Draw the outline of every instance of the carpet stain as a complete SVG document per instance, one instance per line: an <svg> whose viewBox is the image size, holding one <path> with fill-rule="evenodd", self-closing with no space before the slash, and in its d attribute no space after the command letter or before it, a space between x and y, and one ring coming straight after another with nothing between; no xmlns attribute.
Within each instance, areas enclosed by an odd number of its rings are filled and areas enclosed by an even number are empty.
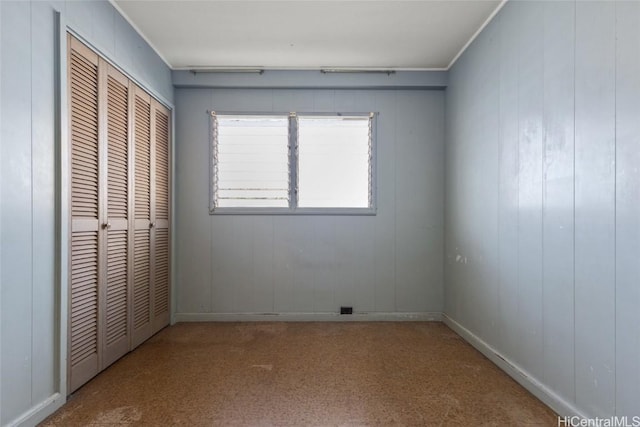
<svg viewBox="0 0 640 427"><path fill-rule="evenodd" d="M249 367L253 368L257 368L269 371L272 371L273 367L273 365L269 364L263 364L259 365L252 365Z"/></svg>
<svg viewBox="0 0 640 427"><path fill-rule="evenodd" d="M133 406L124 406L99 413L91 424L98 425L119 425L130 424L141 420L142 416L142 412L137 408Z"/></svg>

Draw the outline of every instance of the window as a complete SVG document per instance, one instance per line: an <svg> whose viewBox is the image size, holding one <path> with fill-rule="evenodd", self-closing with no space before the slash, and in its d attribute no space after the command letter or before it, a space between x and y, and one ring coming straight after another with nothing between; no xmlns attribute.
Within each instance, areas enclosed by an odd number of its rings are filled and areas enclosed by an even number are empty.
<svg viewBox="0 0 640 427"><path fill-rule="evenodd" d="M289 199L289 126L288 117L270 116L234 116L230 115L217 117L217 128L214 152L215 169L214 184L215 207L289 207Z"/></svg>
<svg viewBox="0 0 640 427"><path fill-rule="evenodd" d="M241 214L260 213L319 213L374 214L374 114L312 114L300 113L278 114L226 114L212 112L211 200L210 207L211 213L237 213Z"/></svg>
<svg viewBox="0 0 640 427"><path fill-rule="evenodd" d="M298 117L298 207L313 207L366 208L370 207L371 157L370 117L320 117Z"/></svg>

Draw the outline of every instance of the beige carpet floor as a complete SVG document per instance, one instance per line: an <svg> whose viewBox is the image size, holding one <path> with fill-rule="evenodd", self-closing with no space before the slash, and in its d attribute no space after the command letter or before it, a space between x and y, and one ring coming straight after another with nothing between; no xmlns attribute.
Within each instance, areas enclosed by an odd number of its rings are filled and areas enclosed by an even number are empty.
<svg viewBox="0 0 640 427"><path fill-rule="evenodd" d="M536 426L556 426L558 421L555 414L442 323L402 322L348 323L182 323L165 329L74 393L64 407L43 422L44 426L84 426L133 425L156 426Z"/></svg>

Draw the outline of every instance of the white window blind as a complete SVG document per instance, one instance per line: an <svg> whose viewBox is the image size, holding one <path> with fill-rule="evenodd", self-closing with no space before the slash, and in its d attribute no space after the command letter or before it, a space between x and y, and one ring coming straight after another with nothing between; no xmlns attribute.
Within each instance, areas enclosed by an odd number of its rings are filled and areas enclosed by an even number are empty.
<svg viewBox="0 0 640 427"><path fill-rule="evenodd" d="M289 207L289 120L287 116L257 116L225 115L214 117L214 187L213 191L214 207Z"/></svg>

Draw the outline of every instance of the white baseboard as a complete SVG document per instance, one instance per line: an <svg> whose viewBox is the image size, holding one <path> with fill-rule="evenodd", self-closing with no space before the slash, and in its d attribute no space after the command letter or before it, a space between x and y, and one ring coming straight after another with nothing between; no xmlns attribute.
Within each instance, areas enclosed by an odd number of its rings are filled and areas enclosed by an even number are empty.
<svg viewBox="0 0 640 427"><path fill-rule="evenodd" d="M516 381L553 410L561 416L577 416L583 419L589 418L580 411L571 403L567 401L548 388L544 384L507 358L487 343L459 323L454 320L443 313L442 317L444 323Z"/></svg>
<svg viewBox="0 0 640 427"><path fill-rule="evenodd" d="M6 427L28 427L35 426L41 422L65 404L66 400L60 393L55 393L43 401L29 409L28 411L8 423Z"/></svg>
<svg viewBox="0 0 640 427"><path fill-rule="evenodd" d="M337 313L329 312L322 313L176 313L175 318L176 322L236 322L269 321L310 322L330 322L373 321L442 321L442 312L385 312L355 313L351 315L341 315Z"/></svg>

